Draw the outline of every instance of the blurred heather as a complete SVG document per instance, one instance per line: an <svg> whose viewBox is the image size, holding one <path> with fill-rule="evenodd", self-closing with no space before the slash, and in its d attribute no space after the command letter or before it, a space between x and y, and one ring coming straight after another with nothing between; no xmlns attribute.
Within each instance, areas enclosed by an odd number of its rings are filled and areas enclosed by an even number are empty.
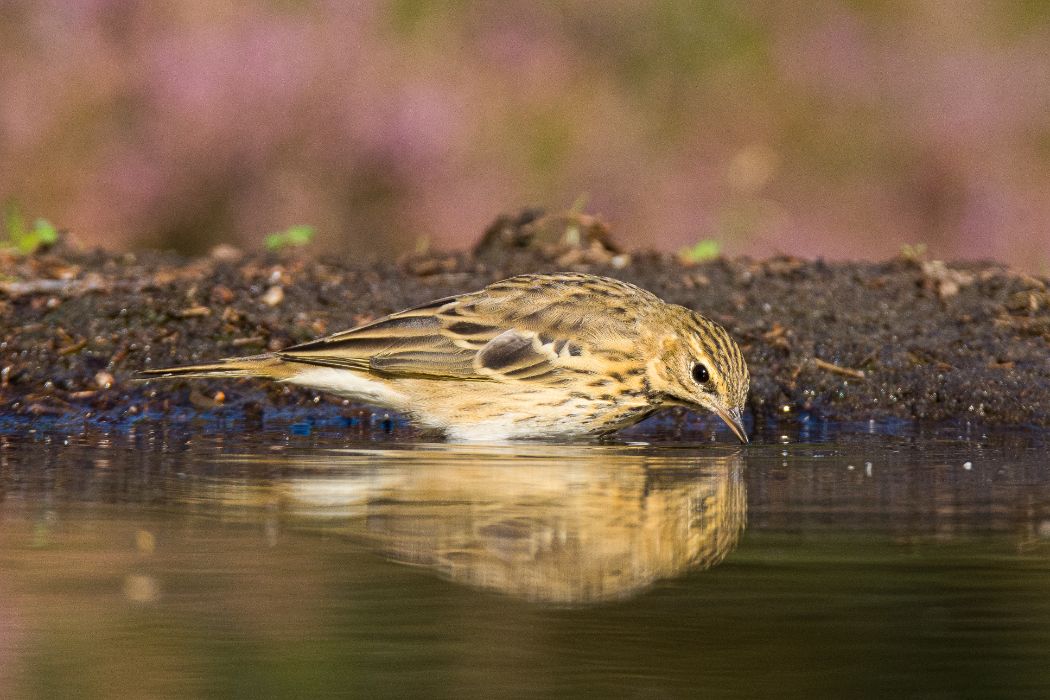
<svg viewBox="0 0 1050 700"><path fill-rule="evenodd" d="M435 247L467 247L497 213L535 204L562 209L586 193L589 211L603 214L626 247L677 248L713 238L727 254L788 252L830 258L891 256L905 243L926 243L932 255L951 258L995 257L1041 272L1050 267L1050 3L856 0L805 4L718 2L467 2L300 0L147 3L130 0L3 0L0 4L0 199L71 230L80 243L118 248L152 245L199 252L221 241L261 248L267 235L300 224L315 228L317 245L352 256L391 255L426 240Z"/></svg>

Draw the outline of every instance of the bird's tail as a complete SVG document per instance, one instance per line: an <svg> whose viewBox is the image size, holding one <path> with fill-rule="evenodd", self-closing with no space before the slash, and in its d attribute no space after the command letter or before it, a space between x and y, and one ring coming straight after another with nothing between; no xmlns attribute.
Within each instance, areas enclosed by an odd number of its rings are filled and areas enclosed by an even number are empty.
<svg viewBox="0 0 1050 700"><path fill-rule="evenodd" d="M296 374L291 365L272 353L246 357L224 359L209 363L168 368L141 370L134 379L141 381L160 379L186 379L232 377L256 377L277 380L286 379Z"/></svg>

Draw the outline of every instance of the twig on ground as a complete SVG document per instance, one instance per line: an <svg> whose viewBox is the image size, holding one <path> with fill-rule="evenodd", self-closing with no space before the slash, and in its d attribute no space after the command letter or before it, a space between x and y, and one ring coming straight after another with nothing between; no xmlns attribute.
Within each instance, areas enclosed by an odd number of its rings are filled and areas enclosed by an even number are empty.
<svg viewBox="0 0 1050 700"><path fill-rule="evenodd" d="M865 379L865 371L840 366L816 357L812 358L813 364L820 369L849 377L860 379Z"/></svg>

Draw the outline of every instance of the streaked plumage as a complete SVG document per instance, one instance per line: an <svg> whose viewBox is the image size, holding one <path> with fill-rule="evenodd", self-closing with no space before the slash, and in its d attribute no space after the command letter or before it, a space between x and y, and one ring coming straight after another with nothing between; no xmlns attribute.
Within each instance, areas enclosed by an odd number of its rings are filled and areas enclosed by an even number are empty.
<svg viewBox="0 0 1050 700"><path fill-rule="evenodd" d="M497 439L604 434L631 425L663 406L682 405L714 411L746 442L740 419L748 389L749 373L739 348L723 327L684 307L668 304L651 293L622 281L580 273L518 275L474 292L436 300L346 331L270 354L224 360L212 364L144 371L143 378L240 376L265 378L315 388L408 414L423 426L440 429L455 439Z"/></svg>

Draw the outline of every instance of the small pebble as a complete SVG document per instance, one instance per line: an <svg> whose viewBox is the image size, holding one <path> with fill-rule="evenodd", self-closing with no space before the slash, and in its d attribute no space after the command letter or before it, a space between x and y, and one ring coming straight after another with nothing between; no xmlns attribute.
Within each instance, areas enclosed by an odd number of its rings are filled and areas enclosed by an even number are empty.
<svg viewBox="0 0 1050 700"><path fill-rule="evenodd" d="M210 250L210 256L214 259L219 261L228 262L239 260L243 255L242 251L233 246L225 244L219 244Z"/></svg>
<svg viewBox="0 0 1050 700"><path fill-rule="evenodd" d="M971 470L973 465L972 466L972 462L967 461L962 465L964 470Z"/></svg>
<svg viewBox="0 0 1050 700"><path fill-rule="evenodd" d="M98 371L94 377L94 383L99 387L103 389L109 389L115 384L115 378L109 372L103 371Z"/></svg>
<svg viewBox="0 0 1050 700"><path fill-rule="evenodd" d="M284 299L284 292L282 287L278 285L273 285L260 297L260 301L269 306L274 307L282 303Z"/></svg>
<svg viewBox="0 0 1050 700"><path fill-rule="evenodd" d="M230 304L235 298L235 293L227 287L223 285L215 285L211 291L211 299L217 303L226 304Z"/></svg>

